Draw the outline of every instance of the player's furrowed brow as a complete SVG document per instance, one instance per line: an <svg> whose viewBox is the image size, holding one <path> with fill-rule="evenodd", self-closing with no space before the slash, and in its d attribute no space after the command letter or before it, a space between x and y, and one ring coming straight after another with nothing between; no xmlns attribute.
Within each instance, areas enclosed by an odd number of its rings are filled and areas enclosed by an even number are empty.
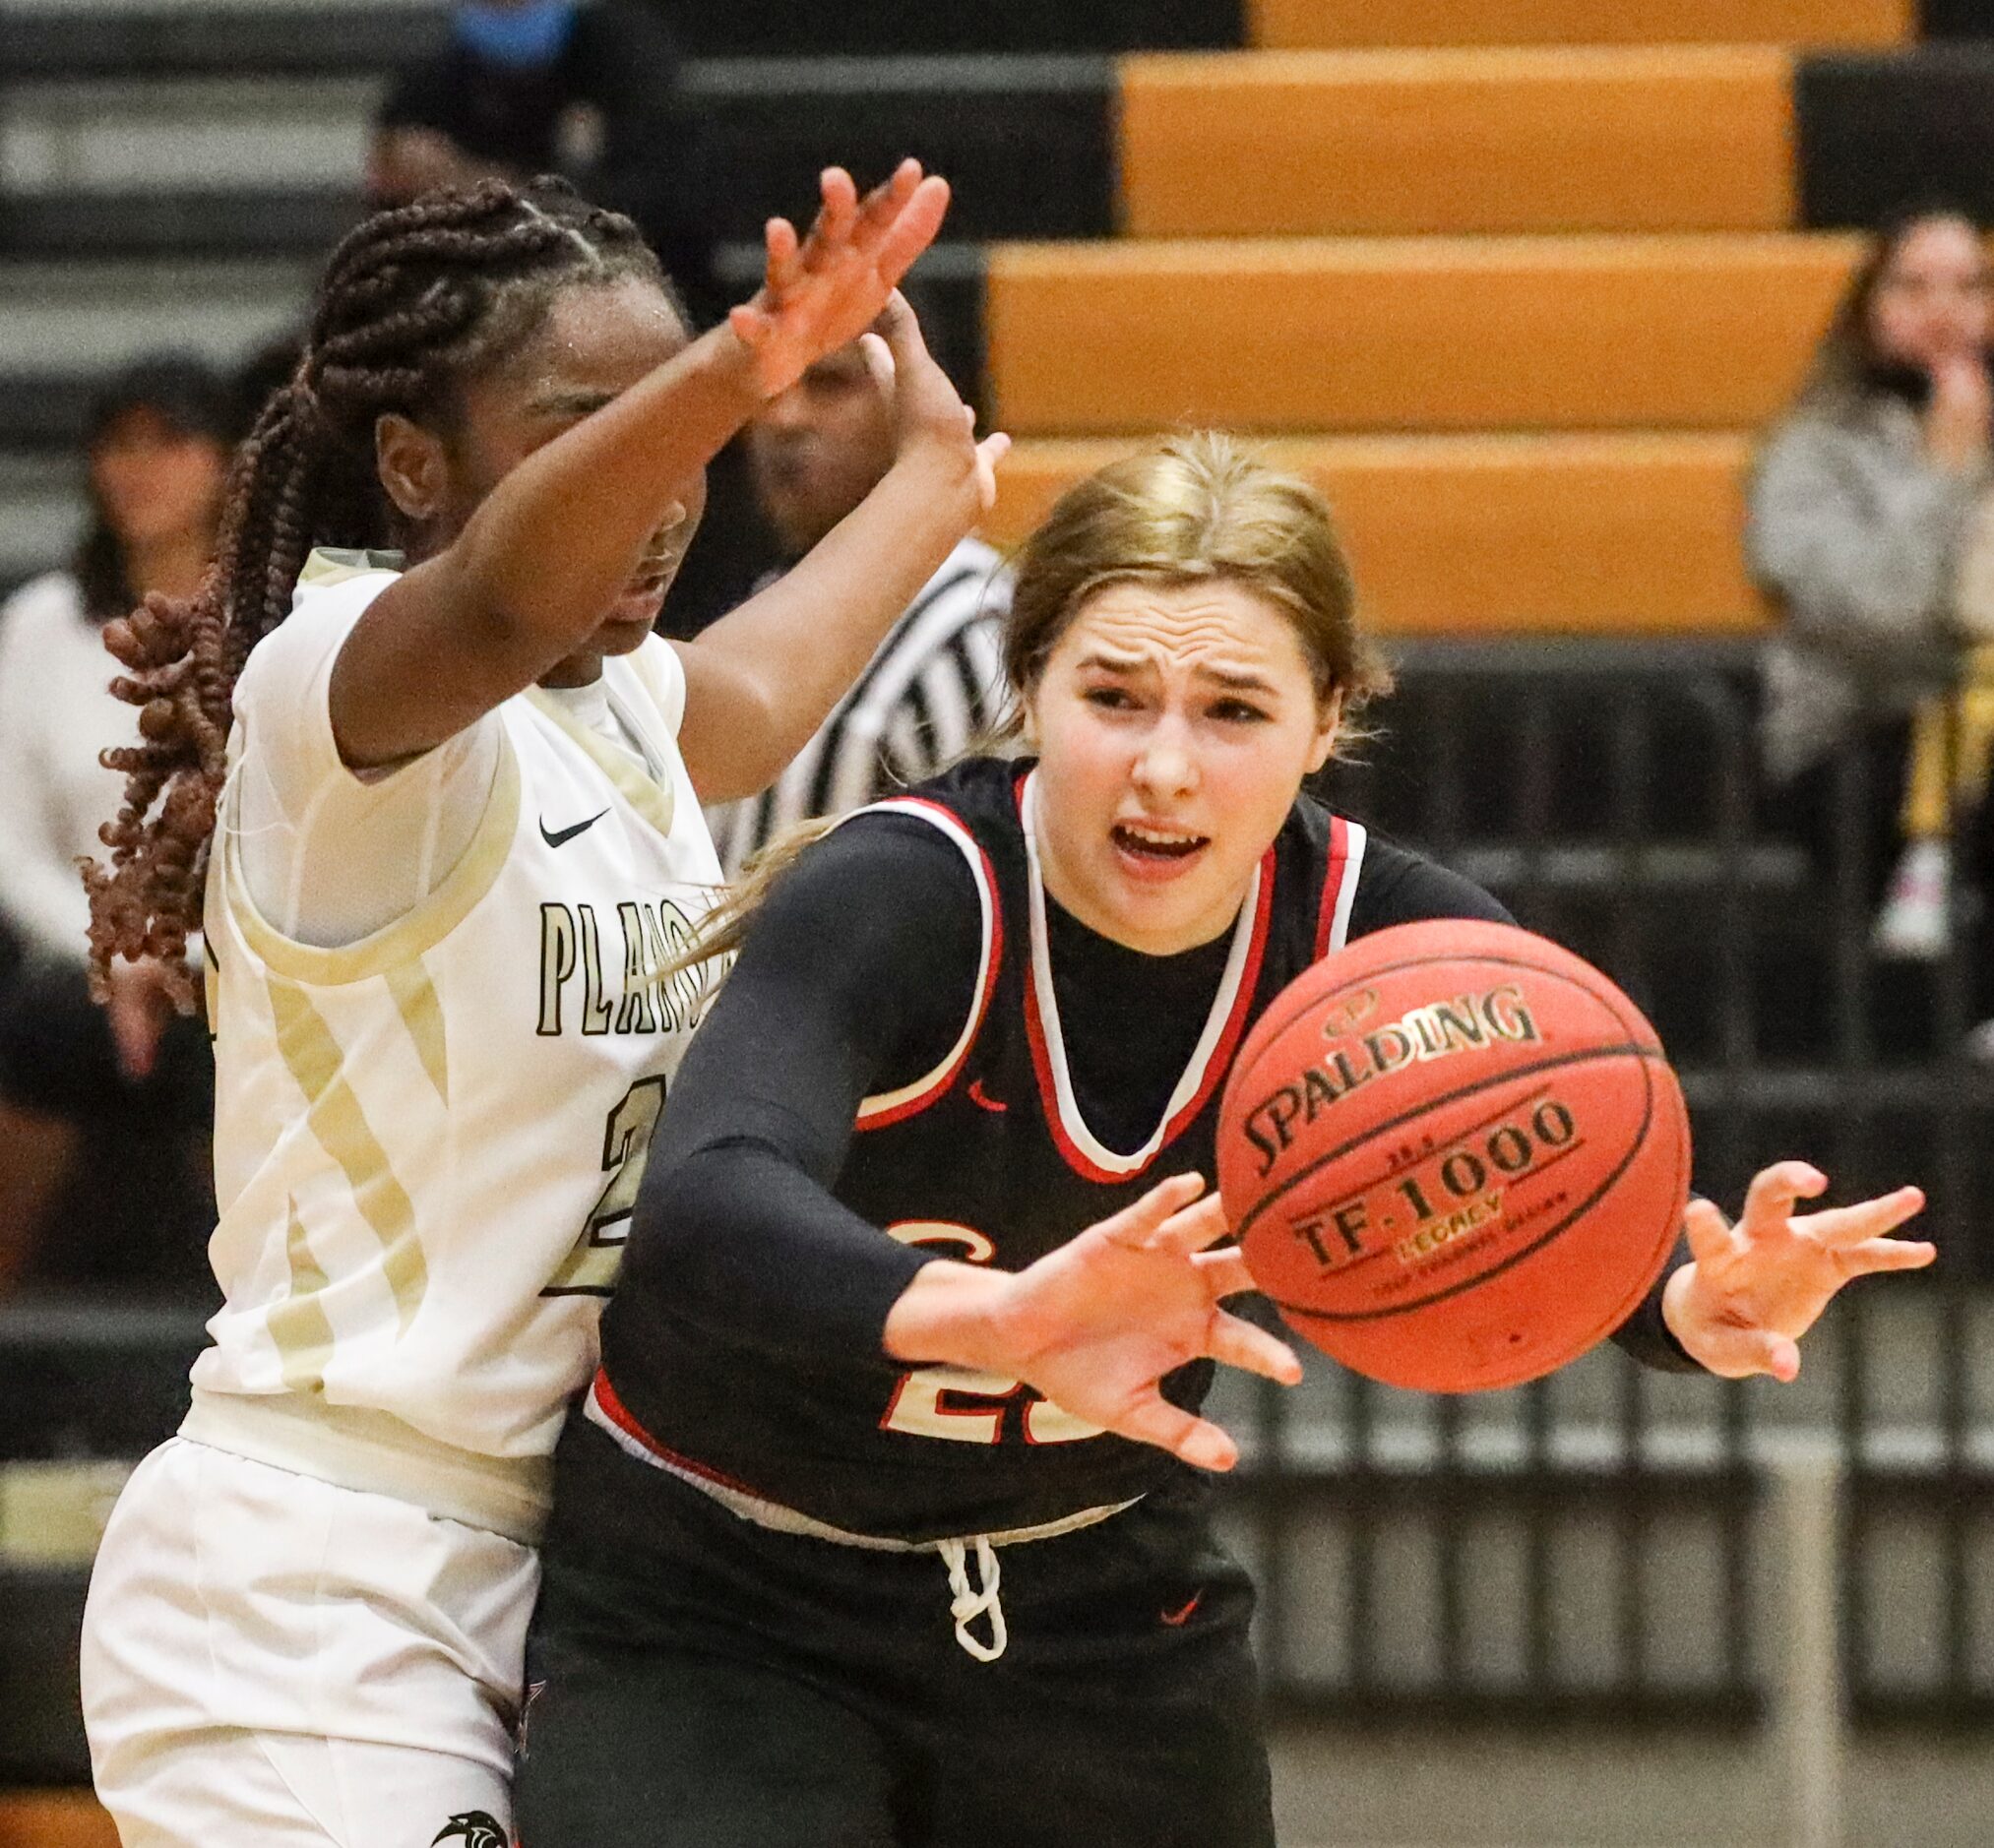
<svg viewBox="0 0 1994 1848"><path fill-rule="evenodd" d="M1093 669L1125 675L1142 671L1150 664L1142 655L1117 653L1097 647L1085 655L1079 664L1082 669Z"/></svg>
<svg viewBox="0 0 1994 1848"><path fill-rule="evenodd" d="M1200 670L1202 676L1228 691L1272 694L1277 690L1270 682L1252 670L1208 666Z"/></svg>

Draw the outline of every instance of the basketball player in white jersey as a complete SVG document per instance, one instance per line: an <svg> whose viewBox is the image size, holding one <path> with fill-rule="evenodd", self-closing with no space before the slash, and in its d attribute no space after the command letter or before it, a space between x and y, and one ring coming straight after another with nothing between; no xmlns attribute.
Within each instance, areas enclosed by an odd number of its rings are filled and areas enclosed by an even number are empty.
<svg viewBox="0 0 1994 1848"><path fill-rule="evenodd" d="M511 1737L550 1453L566 1400L585 1379L652 1129L706 992L698 976L663 972L719 880L699 804L757 790L812 733L897 615L987 504L1002 438L981 445L892 286L939 227L947 189L910 163L864 202L835 169L809 239L773 222L765 288L700 340L630 224L551 185L440 194L368 220L333 255L296 377L268 404L239 465L214 575L191 604L155 603L106 634L141 720L110 869L93 872L93 955L183 961L189 932L204 923L218 1076L216 1269L223 1294L181 1435L140 1465L105 1533L86 1621L82 1679L95 1778L127 1848L390 1848L509 1841ZM700 512L705 462L756 406L881 315L897 378L899 457L881 488L781 584L681 649L651 631Z"/></svg>

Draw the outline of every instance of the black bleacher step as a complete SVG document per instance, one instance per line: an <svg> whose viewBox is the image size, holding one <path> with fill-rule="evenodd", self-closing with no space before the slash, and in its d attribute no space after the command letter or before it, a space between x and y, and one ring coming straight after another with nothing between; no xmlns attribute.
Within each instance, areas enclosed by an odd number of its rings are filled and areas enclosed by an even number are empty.
<svg viewBox="0 0 1994 1848"><path fill-rule="evenodd" d="M173 1433L187 1409L189 1368L206 1343L205 1321L212 1308L52 1297L20 1299L0 1307L0 1462L94 1457L139 1458Z"/></svg>
<svg viewBox="0 0 1994 1848"><path fill-rule="evenodd" d="M980 403L983 374L982 338L983 258L980 248L966 243L943 243L923 255L915 269L912 289L930 349L972 403ZM0 450L37 454L67 451L78 442L91 397L127 356L121 353L100 368L59 372L0 370ZM760 283L763 256L759 246L733 243L719 251L716 268L732 298L746 299Z"/></svg>
<svg viewBox="0 0 1994 1848"><path fill-rule="evenodd" d="M1912 1062L1883 1061L1850 1066L1767 1064L1732 1071L1692 1065L1677 1071L1687 1099L1694 1109L1818 1115L1824 1118L1874 1117L1883 1112L1930 1117L1963 1109L1984 1115L1994 1104L1994 1069L1969 1060Z"/></svg>
<svg viewBox="0 0 1994 1848"><path fill-rule="evenodd" d="M1994 40L1994 7L1986 0L1923 0L1920 9L1922 33L1926 38L1937 39L1945 38Z"/></svg>
<svg viewBox="0 0 1994 1848"><path fill-rule="evenodd" d="M11 1788L88 1786L91 1771L78 1692L79 1642L90 1570L85 1565L49 1567L11 1564L0 1567L0 1784Z"/></svg>
<svg viewBox="0 0 1994 1848"><path fill-rule="evenodd" d="M1807 228L1870 228L1890 214L1926 199L1944 199L1985 221L1994 218L1994 42L1953 42L1876 53L1823 53L1802 57L1793 80L1800 221ZM1988 0L1976 0L1977 38L1994 39Z"/></svg>
<svg viewBox="0 0 1994 1848"><path fill-rule="evenodd" d="M9 8L0 44L0 80L65 80L126 77L364 75L396 69L440 47L447 35L447 7L332 2L301 9L292 6Z"/></svg>
<svg viewBox="0 0 1994 1848"><path fill-rule="evenodd" d="M438 47L446 37L447 6L338 3L312 6L34 7L8 10L0 54L0 80L135 76L365 74L394 69ZM1010 0L998 7L939 5L933 0L857 0L835 8L798 6L795 0L731 0L725 6L670 8L670 28L689 55L708 57L795 57L851 54L1075 52L1238 46L1245 37L1242 0Z"/></svg>
<svg viewBox="0 0 1994 1848"><path fill-rule="evenodd" d="M703 164L718 236L755 238L771 213L795 213L815 195L818 172L830 162L847 165L863 185L884 177L901 157L911 154L952 182L949 235L961 239L1106 237L1115 231L1115 70L1105 57L1048 55L996 58L927 57L727 60L691 66L686 90L704 128Z"/></svg>
<svg viewBox="0 0 1994 1848"><path fill-rule="evenodd" d="M687 49L703 55L835 55L841 53L1063 51L1239 47L1247 41L1244 0L1005 0L999 5L939 4L937 0L855 0L837 6L799 6L796 0L731 0L723 6L675 6L668 17Z"/></svg>
<svg viewBox="0 0 1994 1848"><path fill-rule="evenodd" d="M326 250L359 217L360 206L356 192L345 188L310 187L264 191L239 189L72 190L0 196L0 253L19 258L180 258L202 256L289 256Z"/></svg>
<svg viewBox="0 0 1994 1848"><path fill-rule="evenodd" d="M823 165L847 165L864 185L882 178L907 154L919 157L953 184L950 236L969 240L1108 236L1115 225L1114 67L1097 56L1021 56L1004 58L925 57L705 61L688 68L688 104L700 124L698 161L715 236L757 239L768 216L808 212ZM0 197L0 252L18 256L287 254L324 248L355 219L359 208L356 187L55 190Z"/></svg>

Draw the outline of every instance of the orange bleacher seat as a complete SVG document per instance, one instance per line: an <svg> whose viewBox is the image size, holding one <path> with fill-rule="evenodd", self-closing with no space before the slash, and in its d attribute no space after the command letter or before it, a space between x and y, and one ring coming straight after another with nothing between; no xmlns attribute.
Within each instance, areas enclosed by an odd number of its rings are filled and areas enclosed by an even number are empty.
<svg viewBox="0 0 1994 1848"><path fill-rule="evenodd" d="M1331 500L1352 558L1364 620L1378 632L1402 634L1752 631L1765 622L1765 609L1745 575L1738 542L1749 441L1735 434L1301 439L1268 443L1269 458L1312 476ZM994 543L1012 544L1031 528L1067 485L1133 446L1133 439L1022 442L1001 469L999 501L987 528Z"/></svg>
<svg viewBox="0 0 1994 1848"><path fill-rule="evenodd" d="M1793 219L1791 57L1775 47L1681 47L1151 55L1125 59L1121 70L1120 167L1125 229L1141 237L1259 234L1713 230L1776 230Z"/></svg>
<svg viewBox="0 0 1994 1848"><path fill-rule="evenodd" d="M1251 41L1267 48L1470 44L1736 42L1867 46L1895 44L1915 35L1916 0L1248 0Z"/></svg>
<svg viewBox="0 0 1994 1848"><path fill-rule="evenodd" d="M986 311L989 382L997 421L1016 436L1095 434L1196 423L1279 432L1307 431L1756 427L1790 395L1857 255L1858 240L1840 236L1761 235L1714 237L1233 241L1001 246L990 252Z"/></svg>

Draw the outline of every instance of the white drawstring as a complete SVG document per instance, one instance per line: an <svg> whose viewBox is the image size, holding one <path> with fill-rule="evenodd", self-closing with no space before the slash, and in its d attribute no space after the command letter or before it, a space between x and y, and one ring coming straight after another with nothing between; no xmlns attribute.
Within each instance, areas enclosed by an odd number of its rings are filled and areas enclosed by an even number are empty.
<svg viewBox="0 0 1994 1848"><path fill-rule="evenodd" d="M936 1551L947 1566L957 1641L973 1658L986 1664L1000 1659L1008 1646L1008 1630L999 1599L1001 1571L997 1548L1055 1538L1090 1527L1132 1508L1140 1498L1084 1509L1051 1521L975 1536L972 1540L955 1538L915 1541L852 1532L769 1501L719 1479L656 1446L634 1427L620 1407L613 1413L603 1397L607 1383L599 1374L584 1401L584 1414L629 1455L701 1492L738 1517L773 1532L807 1537L863 1550L901 1554ZM973 1545L982 1588L972 1591L967 1571L968 1552ZM987 1617L991 1640L985 1644L968 1628L980 1617Z"/></svg>
<svg viewBox="0 0 1994 1848"><path fill-rule="evenodd" d="M967 1545L961 1539L943 1539L936 1544L947 1569L954 1598L951 1607L957 1641L972 1658L987 1664L1003 1656L1008 1643L1008 1632L999 1597L1001 1570L998 1556L987 1535L974 1538L975 1555L982 1583L980 1591L971 1591L966 1569ZM988 1617L991 1640L987 1645L971 1632L969 1626L982 1615Z"/></svg>

